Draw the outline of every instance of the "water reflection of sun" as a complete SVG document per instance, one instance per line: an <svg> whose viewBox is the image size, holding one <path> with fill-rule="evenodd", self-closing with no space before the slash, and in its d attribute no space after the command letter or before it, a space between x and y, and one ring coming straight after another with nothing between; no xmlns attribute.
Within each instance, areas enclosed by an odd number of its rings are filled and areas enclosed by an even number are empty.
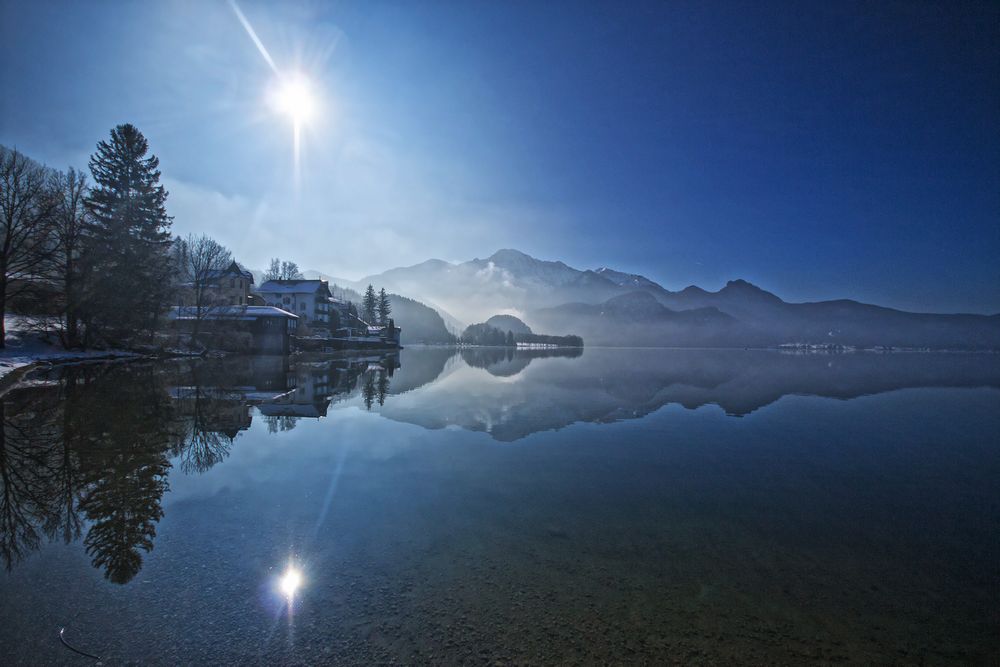
<svg viewBox="0 0 1000 667"><path fill-rule="evenodd" d="M290 564L279 580L278 585L282 593L289 599L293 598L296 592L300 587L302 583L302 579L301 572Z"/></svg>

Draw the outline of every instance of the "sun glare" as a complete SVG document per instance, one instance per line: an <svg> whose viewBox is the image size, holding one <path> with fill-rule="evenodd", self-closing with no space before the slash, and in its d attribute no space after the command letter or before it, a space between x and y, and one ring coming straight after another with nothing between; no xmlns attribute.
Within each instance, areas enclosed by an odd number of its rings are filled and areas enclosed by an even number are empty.
<svg viewBox="0 0 1000 667"><path fill-rule="evenodd" d="M274 108L279 112L289 116L296 125L303 124L312 118L315 112L316 103L309 80L300 74L283 77L274 90L272 101Z"/></svg>
<svg viewBox="0 0 1000 667"><path fill-rule="evenodd" d="M283 594L290 598L294 596L295 593L302 583L301 573L293 567L290 566L282 576L279 582L279 587Z"/></svg>

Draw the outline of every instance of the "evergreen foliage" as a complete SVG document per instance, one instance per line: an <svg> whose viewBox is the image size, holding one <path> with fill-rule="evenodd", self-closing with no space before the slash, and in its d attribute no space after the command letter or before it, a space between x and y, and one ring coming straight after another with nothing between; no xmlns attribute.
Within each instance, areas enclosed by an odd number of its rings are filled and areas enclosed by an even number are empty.
<svg viewBox="0 0 1000 667"><path fill-rule="evenodd" d="M373 285L369 284L366 289L362 302L362 318L369 324L375 324L376 318L378 303L378 299L375 291Z"/></svg>
<svg viewBox="0 0 1000 667"><path fill-rule="evenodd" d="M389 297L384 287L380 289L378 296L377 306L378 323L382 326L387 326L389 322L389 318L392 311L392 308Z"/></svg>
<svg viewBox="0 0 1000 667"><path fill-rule="evenodd" d="M473 345L507 347L516 347L517 343L568 347L583 347L583 339L575 335L560 336L539 334L514 334L511 330L506 333L497 328L485 323L471 325L465 329L459 342L466 345Z"/></svg>
<svg viewBox="0 0 1000 667"><path fill-rule="evenodd" d="M85 202L89 215L84 242L85 276L87 285L85 309L87 322L99 327L106 339L121 340L139 331L152 332L168 304L171 286L171 263L169 257L171 218L166 214L165 203L168 193L160 183L159 159L150 153L147 140L134 125L124 124L112 129L110 141L100 141L89 163L94 185Z"/></svg>

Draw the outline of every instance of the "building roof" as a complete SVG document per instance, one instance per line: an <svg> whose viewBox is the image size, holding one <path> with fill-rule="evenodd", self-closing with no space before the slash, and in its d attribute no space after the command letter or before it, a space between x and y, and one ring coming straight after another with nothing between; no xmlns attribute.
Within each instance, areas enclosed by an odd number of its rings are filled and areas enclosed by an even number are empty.
<svg viewBox="0 0 1000 667"><path fill-rule="evenodd" d="M202 283L210 287L220 287L219 280L228 276L238 276L248 281L251 286L255 282L251 272L241 267L237 262L233 261L226 269L212 269L204 271L200 278L182 283L181 286L186 287L192 287L198 283Z"/></svg>
<svg viewBox="0 0 1000 667"><path fill-rule="evenodd" d="M202 319L207 320L219 319L248 321L268 317L281 317L291 319L299 319L297 315L273 306L237 306L219 306L202 309ZM167 319L174 320L192 320L197 319L197 308L193 306L179 306L171 308Z"/></svg>
<svg viewBox="0 0 1000 667"><path fill-rule="evenodd" d="M321 280L269 280L262 283L257 290L260 293L279 294L289 294L316 293L317 291L324 290L329 293L328 282Z"/></svg>
<svg viewBox="0 0 1000 667"><path fill-rule="evenodd" d="M241 267L236 261L232 261L230 265L224 269L214 269L206 271L204 275L205 279L209 280L230 275L237 275L248 280L253 284L254 280L253 276L251 272Z"/></svg>

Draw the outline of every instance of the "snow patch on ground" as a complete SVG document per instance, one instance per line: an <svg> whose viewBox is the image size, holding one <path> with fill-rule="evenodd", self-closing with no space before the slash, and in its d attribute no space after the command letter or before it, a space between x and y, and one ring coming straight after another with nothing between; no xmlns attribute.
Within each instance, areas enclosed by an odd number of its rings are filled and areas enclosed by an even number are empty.
<svg viewBox="0 0 1000 667"><path fill-rule="evenodd" d="M54 335L47 336L43 333L31 329L22 317L7 314L4 321L7 333L5 349L0 349L0 381L18 369L40 362L59 363L95 359L118 358L141 356L136 353L120 350L91 350L85 351L67 350L58 343L58 337Z"/></svg>

